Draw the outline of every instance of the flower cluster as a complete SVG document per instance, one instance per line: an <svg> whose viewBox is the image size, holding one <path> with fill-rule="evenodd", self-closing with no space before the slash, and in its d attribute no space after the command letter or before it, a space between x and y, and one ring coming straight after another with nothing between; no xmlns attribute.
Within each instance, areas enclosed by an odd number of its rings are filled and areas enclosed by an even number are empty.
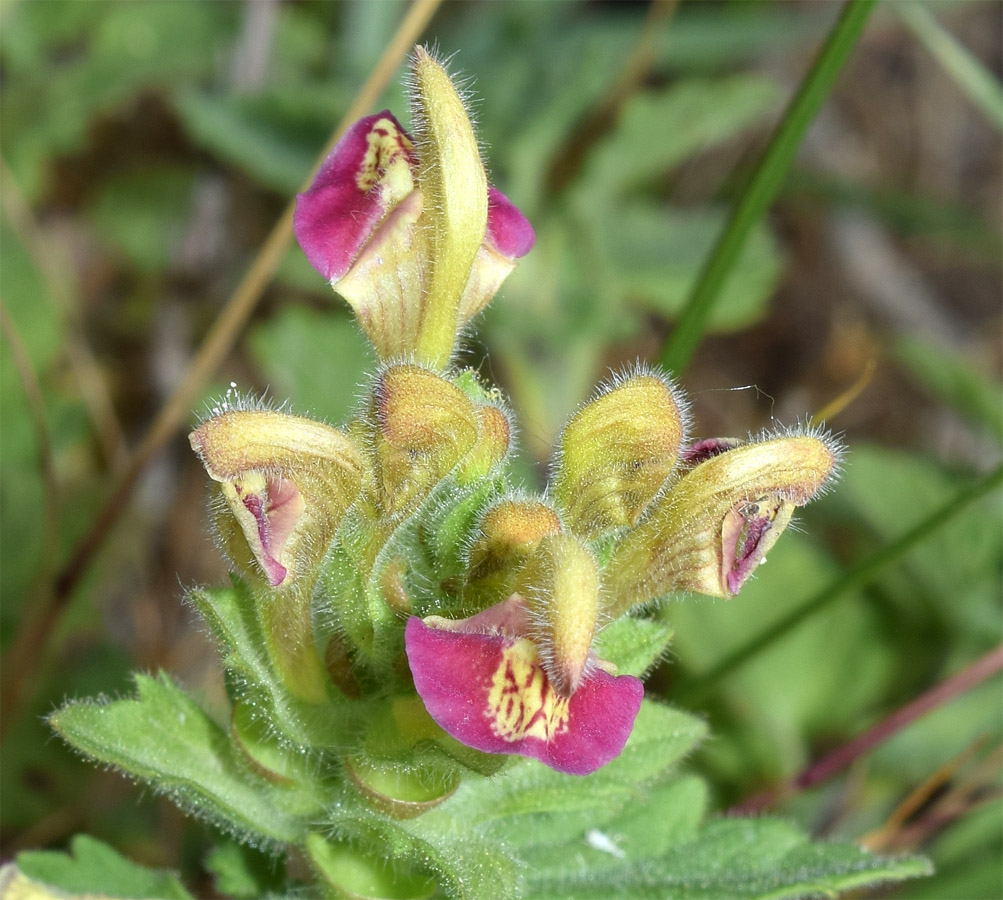
<svg viewBox="0 0 1003 900"><path fill-rule="evenodd" d="M408 133L388 111L364 118L347 131L296 206L295 232L309 260L351 306L381 361L366 402L345 430L276 411L250 408L222 409L193 432L191 442L223 496L216 521L220 545L252 587L271 662L297 700L321 706L334 690L391 699L399 712L416 693L429 721L396 726L399 733L457 742L481 752L530 756L561 772L587 775L621 753L642 703L643 683L596 656L596 637L606 624L671 595L688 591L726 598L736 595L788 524L794 509L818 495L834 477L840 451L827 434L806 430L750 439L690 440L686 407L676 386L660 373L640 366L602 386L563 428L547 492L530 497L510 488L504 468L512 437L511 417L495 393L451 366L458 336L533 243L533 229L511 202L488 183L472 128L460 97L440 64L420 48L413 59L414 134Z"/></svg>

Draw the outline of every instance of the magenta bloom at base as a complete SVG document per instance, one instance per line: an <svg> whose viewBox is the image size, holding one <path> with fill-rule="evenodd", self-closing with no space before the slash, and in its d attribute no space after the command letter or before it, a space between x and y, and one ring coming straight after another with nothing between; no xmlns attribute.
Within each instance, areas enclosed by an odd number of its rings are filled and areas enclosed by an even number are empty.
<svg viewBox="0 0 1003 900"><path fill-rule="evenodd" d="M453 621L432 617L424 621L413 616L408 622L405 635L407 653L416 688L431 716L445 731L465 745L490 753L517 754L537 759L557 771L578 775L590 774L619 755L627 741L643 697L642 682L631 676L615 676L594 663L571 696L561 696L550 683L533 641L510 628L493 624L506 617L511 623L512 599L467 620Z"/></svg>

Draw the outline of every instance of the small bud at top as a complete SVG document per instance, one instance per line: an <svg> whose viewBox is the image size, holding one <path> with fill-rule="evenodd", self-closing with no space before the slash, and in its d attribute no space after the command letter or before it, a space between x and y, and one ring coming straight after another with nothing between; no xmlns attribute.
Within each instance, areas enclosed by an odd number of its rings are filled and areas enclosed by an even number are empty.
<svg viewBox="0 0 1003 900"><path fill-rule="evenodd" d="M374 389L375 442L381 506L391 516L411 509L471 451L478 437L478 416L473 402L455 385L430 370L412 364L400 364L385 368Z"/></svg>
<svg viewBox="0 0 1003 900"><path fill-rule="evenodd" d="M510 500L501 501L486 512L469 551L467 581L464 594L479 605L498 603L508 597L515 589L518 574L532 550L545 536L561 533L561 521L554 510L537 500Z"/></svg>

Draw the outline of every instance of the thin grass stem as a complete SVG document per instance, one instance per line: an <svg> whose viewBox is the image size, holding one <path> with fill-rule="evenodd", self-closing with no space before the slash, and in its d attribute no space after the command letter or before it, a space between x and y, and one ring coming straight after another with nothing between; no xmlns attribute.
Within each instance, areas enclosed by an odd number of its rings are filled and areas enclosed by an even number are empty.
<svg viewBox="0 0 1003 900"><path fill-rule="evenodd" d="M763 811L777 801L826 781L856 760L886 741L903 728L947 702L957 697L1003 670L1003 645L1000 645L960 672L936 685L898 709L879 723L811 765L779 788L754 797L733 808L730 812L738 814L750 814Z"/></svg>
<svg viewBox="0 0 1003 900"><path fill-rule="evenodd" d="M892 8L919 41L931 54L955 83L961 92L984 116L988 122L998 130L1003 131L1003 87L991 72L965 47L940 25L925 4L914 2L891 3Z"/></svg>
<svg viewBox="0 0 1003 900"><path fill-rule="evenodd" d="M661 361L664 367L678 376L685 368L702 339L712 312L754 226L763 218L781 186L806 131L831 89L847 58L857 42L876 0L848 0L814 62L778 123L746 189L731 214L718 240L699 273L692 291L663 350Z"/></svg>

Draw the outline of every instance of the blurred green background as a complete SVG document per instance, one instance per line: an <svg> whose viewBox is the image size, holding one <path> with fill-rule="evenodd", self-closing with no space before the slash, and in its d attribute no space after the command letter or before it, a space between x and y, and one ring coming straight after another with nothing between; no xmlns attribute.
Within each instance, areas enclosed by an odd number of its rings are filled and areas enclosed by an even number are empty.
<svg viewBox="0 0 1003 900"><path fill-rule="evenodd" d="M91 768L51 737L41 717L65 698L126 692L128 671L166 669L213 705L224 696L216 653L181 600L186 587L227 577L206 531L206 479L181 430L149 464L105 543L65 602L52 599L58 577L138 444L402 18L405 2L8 0L0 6L2 425L0 432L0 624L4 653L28 632L45 635L25 668L5 671L0 832L4 860L24 848L59 847L84 830L145 863L178 869L199 895L213 895L200 864L220 837L116 775ZM843 479L833 494L808 509L736 602L687 599L661 610L678 630L672 656L651 681L669 701L732 651L838 578L845 568L905 532L999 462L1003 443L1001 272L1001 4L901 2L879 7L807 137L769 217L750 237L689 369L676 375L691 399L695 435L738 435L798 423L855 385L863 388L830 422L850 448ZM540 489L560 425L610 369L657 358L726 216L839 8L834 2L684 2L674 11L631 2L456 2L443 3L424 36L472 80L474 107L491 179L529 215L539 239L466 342L463 359L510 394L525 447L517 462L528 488ZM1000 643L1003 532L999 490L957 516L863 588L849 593L694 698L714 735L690 766L707 777L721 809L793 774ZM835 779L778 807L820 835L863 838L884 850L929 852L940 870L935 879L898 888L900 898L998 898L1002 876L1001 684L997 676L906 729ZM339 423L347 418L373 360L346 308L293 247L231 354L204 391L206 402L235 386ZM930 792L909 815L876 834L904 798L924 784ZM381 104L407 118L399 79Z"/></svg>

